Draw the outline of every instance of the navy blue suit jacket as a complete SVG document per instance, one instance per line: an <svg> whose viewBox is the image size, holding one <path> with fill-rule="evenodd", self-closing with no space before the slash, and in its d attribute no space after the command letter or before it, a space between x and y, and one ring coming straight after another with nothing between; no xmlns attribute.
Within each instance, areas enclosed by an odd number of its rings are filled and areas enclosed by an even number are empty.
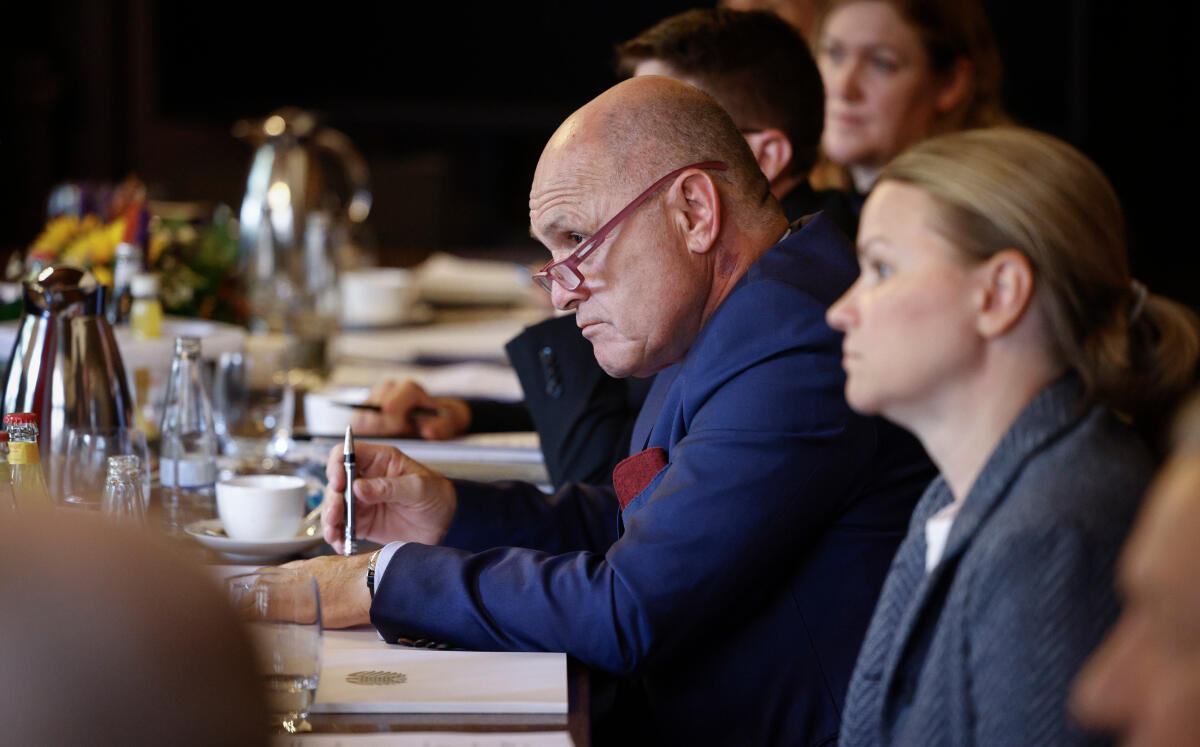
<svg viewBox="0 0 1200 747"><path fill-rule="evenodd" d="M844 401L839 336L824 323L824 311L852 282L857 271L851 250L835 231L819 217L768 251L746 274L705 325L685 359L658 377L634 433L635 447L661 447L668 462L621 512L611 490L571 484L548 498L531 486L458 483L459 510L442 547L407 544L396 553L375 595L371 618L384 637L428 636L473 649L564 651L598 670L637 677L663 736L687 744L820 744L835 738L853 663L882 581L916 500L932 472L922 452L896 430L852 413Z"/></svg>

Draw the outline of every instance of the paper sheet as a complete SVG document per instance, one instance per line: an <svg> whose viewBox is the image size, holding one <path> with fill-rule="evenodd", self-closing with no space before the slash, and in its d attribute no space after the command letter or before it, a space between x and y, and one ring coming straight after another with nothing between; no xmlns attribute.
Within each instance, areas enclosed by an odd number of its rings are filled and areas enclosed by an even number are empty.
<svg viewBox="0 0 1200 747"><path fill-rule="evenodd" d="M510 732L506 733L428 732L388 732L373 734L315 734L280 736L273 741L274 747L573 747L573 741L567 732Z"/></svg>
<svg viewBox="0 0 1200 747"><path fill-rule="evenodd" d="M530 312L505 314L485 320L477 320L454 323L440 323L419 327L363 332L341 332L331 340L329 354L333 360L358 359L371 361L410 362L432 361L436 362L471 361L506 362L505 344L521 332L526 326L544 318L544 314L535 310Z"/></svg>
<svg viewBox="0 0 1200 747"><path fill-rule="evenodd" d="M396 363L375 363L361 361L357 363L339 363L334 367L328 382L330 386L371 388L389 378L401 381L411 379L432 395L491 399L503 401L519 401L524 397L516 372L506 363L462 363L439 366L424 366Z"/></svg>
<svg viewBox="0 0 1200 747"><path fill-rule="evenodd" d="M362 436L358 441L389 444L396 447L415 460L450 478L487 481L500 480L519 480L541 485L548 485L549 479L537 434L532 432L523 433L477 434L446 441L427 441L416 439L388 439ZM323 463L327 458L331 448L341 441L327 438L315 438L310 441L297 441L289 448L288 457L293 460Z"/></svg>
<svg viewBox="0 0 1200 747"><path fill-rule="evenodd" d="M531 292L531 274L528 269L514 263L492 260L468 259L440 252L430 256L414 270L420 295L425 300L437 303L490 304L513 304L523 302Z"/></svg>
<svg viewBox="0 0 1200 747"><path fill-rule="evenodd" d="M373 629L327 630L323 632L320 682L312 709L313 713L504 713L565 714L568 710L566 654L559 653L447 651L393 645L381 642Z"/></svg>

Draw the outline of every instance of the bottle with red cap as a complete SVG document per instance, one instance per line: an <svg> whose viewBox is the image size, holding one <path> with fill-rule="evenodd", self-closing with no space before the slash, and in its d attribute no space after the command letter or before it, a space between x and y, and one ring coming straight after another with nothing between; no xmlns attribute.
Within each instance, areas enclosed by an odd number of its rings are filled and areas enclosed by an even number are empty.
<svg viewBox="0 0 1200 747"><path fill-rule="evenodd" d="M46 486L41 466L38 445L37 415L33 413L9 413L4 416L4 421L9 437L9 458L14 504L17 511L33 511L52 508L53 504Z"/></svg>
<svg viewBox="0 0 1200 747"><path fill-rule="evenodd" d="M9 445L9 437L8 432L0 429L0 514L15 511L10 469L8 461Z"/></svg>

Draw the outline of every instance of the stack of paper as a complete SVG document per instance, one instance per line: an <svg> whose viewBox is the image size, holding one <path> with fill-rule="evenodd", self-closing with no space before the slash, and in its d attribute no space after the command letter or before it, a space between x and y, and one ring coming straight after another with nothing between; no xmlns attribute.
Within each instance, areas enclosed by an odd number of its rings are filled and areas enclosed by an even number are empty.
<svg viewBox="0 0 1200 747"><path fill-rule="evenodd" d="M447 441L424 441L416 439L394 439L362 436L357 441L386 444L394 446L416 461L449 478L483 481L518 480L532 483L548 490L549 479L537 433L519 433L475 434ZM295 461L325 463L332 447L340 443L341 439L315 438L307 442L297 441L289 447L288 458Z"/></svg>
<svg viewBox="0 0 1200 747"><path fill-rule="evenodd" d="M514 713L567 714L567 661L563 653L528 653L443 651L392 645L381 642L374 630L324 631L320 681L312 711L316 713Z"/></svg>
<svg viewBox="0 0 1200 747"><path fill-rule="evenodd" d="M476 732L472 733L456 732L400 732L369 734L316 734L279 736L272 742L277 747L570 747L574 744L569 733L561 732Z"/></svg>

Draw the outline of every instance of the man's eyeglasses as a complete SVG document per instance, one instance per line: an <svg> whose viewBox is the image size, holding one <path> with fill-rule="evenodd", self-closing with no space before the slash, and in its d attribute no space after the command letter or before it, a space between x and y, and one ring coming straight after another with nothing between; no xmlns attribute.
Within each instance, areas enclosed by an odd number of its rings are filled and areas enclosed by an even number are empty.
<svg viewBox="0 0 1200 747"><path fill-rule="evenodd" d="M661 178L638 196L601 227L589 238L582 242L570 256L558 262L552 261L531 277L547 292L551 292L553 284L557 283L567 290L575 290L585 281L578 269L579 265L598 247L604 242L610 232L658 190L680 174L690 169L702 169L725 170L728 166L722 161L707 161L686 166L673 171Z"/></svg>

